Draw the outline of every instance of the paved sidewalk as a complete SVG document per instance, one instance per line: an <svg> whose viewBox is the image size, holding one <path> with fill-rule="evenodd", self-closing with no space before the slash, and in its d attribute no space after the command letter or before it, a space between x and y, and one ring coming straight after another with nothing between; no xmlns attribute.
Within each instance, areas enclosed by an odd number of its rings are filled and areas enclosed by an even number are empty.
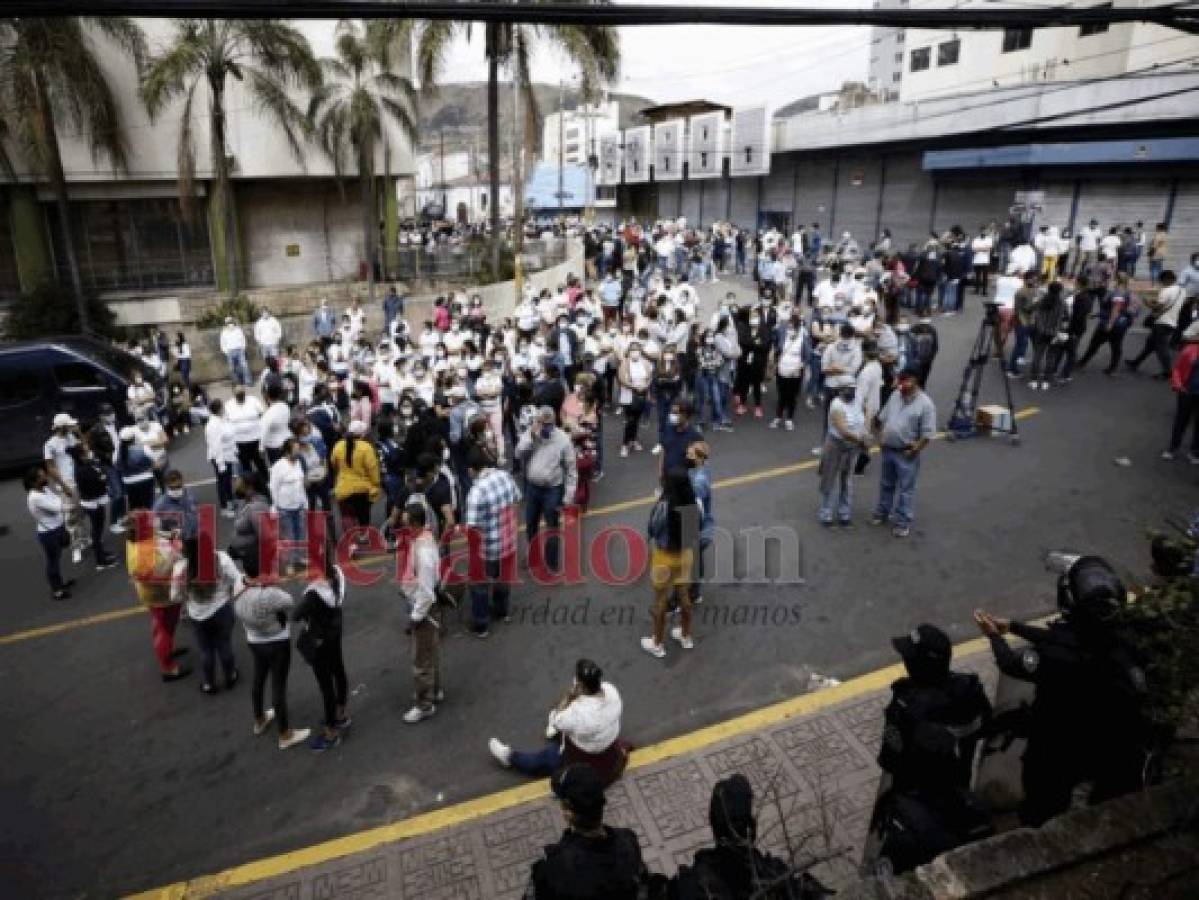
<svg viewBox="0 0 1199 900"><path fill-rule="evenodd" d="M749 777L756 790L761 845L784 857L788 845L801 848L800 859L843 849L843 856L820 864L814 872L829 886L842 886L855 879L879 777L875 761L890 684L902 671L897 665L634 752L628 772L608 792L607 822L636 830L649 869L669 875L711 841L707 809L714 781L739 771ZM142 895L160 898L220 896L250 900L354 900L377 897L432 900L514 900L522 895L531 863L560 835L564 821L543 780L459 805ZM997 677L984 643L976 639L956 649L955 668L978 671L993 696Z"/></svg>

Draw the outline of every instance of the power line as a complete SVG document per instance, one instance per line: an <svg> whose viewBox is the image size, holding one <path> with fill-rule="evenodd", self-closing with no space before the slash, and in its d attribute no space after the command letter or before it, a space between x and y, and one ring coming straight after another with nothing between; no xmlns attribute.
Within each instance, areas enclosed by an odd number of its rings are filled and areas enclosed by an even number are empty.
<svg viewBox="0 0 1199 900"><path fill-rule="evenodd" d="M593 5L559 2L499 4L482 0L426 0L422 2L382 2L378 0L173 0L168 5L159 0L6 0L6 12L16 16L132 15L148 18L282 18L293 19L390 18L593 26L639 26L669 24L700 24L794 26L873 25L907 28L958 29L1036 28L1140 21L1193 30L1199 29L1199 10L1180 4L1141 7L1077 6L964 9L860 8L833 7L781 8L736 5L708 7L614 4Z"/></svg>

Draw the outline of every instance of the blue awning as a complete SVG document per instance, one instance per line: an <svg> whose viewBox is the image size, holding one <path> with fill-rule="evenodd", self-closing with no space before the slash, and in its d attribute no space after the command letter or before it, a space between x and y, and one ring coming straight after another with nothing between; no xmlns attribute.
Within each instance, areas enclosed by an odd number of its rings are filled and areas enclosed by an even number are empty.
<svg viewBox="0 0 1199 900"><path fill-rule="evenodd" d="M1199 138L1182 138L1150 139L1068 143L1041 143L998 147L927 151L923 155L923 167L925 171L988 168L1180 162L1199 162Z"/></svg>

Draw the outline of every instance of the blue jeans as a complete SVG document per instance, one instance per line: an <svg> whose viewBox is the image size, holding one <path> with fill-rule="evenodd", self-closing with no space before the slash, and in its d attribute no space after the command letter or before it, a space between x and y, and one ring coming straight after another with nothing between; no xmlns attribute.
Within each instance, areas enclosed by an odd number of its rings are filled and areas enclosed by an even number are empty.
<svg viewBox="0 0 1199 900"><path fill-rule="evenodd" d="M700 427L707 427L711 424L722 424L724 420L723 394L716 372L701 372L696 376L696 419ZM711 407L711 419L707 418L706 413L709 403Z"/></svg>
<svg viewBox="0 0 1199 900"><path fill-rule="evenodd" d="M67 542L67 534L65 528L61 526L51 531L37 531L37 538L45 556L45 570L47 579L52 591L63 590L64 584L61 572L61 554Z"/></svg>
<svg viewBox="0 0 1199 900"><path fill-rule="evenodd" d="M544 748L539 751L512 751L510 757L511 767L524 774L535 777L545 777L551 775L558 767L561 756L560 744L557 739L546 744Z"/></svg>
<svg viewBox="0 0 1199 900"><path fill-rule="evenodd" d="M249 369L244 350L235 350L227 353L227 359L229 364L231 379L236 383L240 383L248 386L252 383L252 379Z"/></svg>
<svg viewBox="0 0 1199 900"><path fill-rule="evenodd" d="M1152 258L1149 263L1151 284L1155 285L1160 282L1161 276L1164 269L1164 262L1159 258Z"/></svg>
<svg viewBox="0 0 1199 900"><path fill-rule="evenodd" d="M281 509L277 510L279 521L279 540L297 544L304 539L306 507L295 509ZM305 559L304 547L289 547L279 561L294 565L301 564Z"/></svg>
<svg viewBox="0 0 1199 900"><path fill-rule="evenodd" d="M557 529L560 523L560 514L564 496L564 485L550 487L540 486L526 481L525 504L526 532L531 547L539 529L542 517L550 528ZM556 570L558 566L559 550L559 538L553 535L544 543L544 559L550 568Z"/></svg>
<svg viewBox="0 0 1199 900"><path fill-rule="evenodd" d="M731 420L729 416L730 404L730 398L732 387L732 372L730 371L727 378L722 378L718 377L718 388L719 402L722 416L721 420L721 424L726 425L731 425Z"/></svg>
<svg viewBox="0 0 1199 900"><path fill-rule="evenodd" d="M120 475L115 468L110 466L105 469L107 482L108 495L110 499L110 509L111 519L114 524L119 522L124 518L126 505L124 486Z"/></svg>
<svg viewBox="0 0 1199 900"><path fill-rule="evenodd" d="M217 486L218 504L222 509L231 508L234 500L233 489L233 463L226 463L223 472L218 470L215 463L212 464Z"/></svg>
<svg viewBox="0 0 1199 900"><path fill-rule="evenodd" d="M834 522L834 496L836 505L835 514L836 520L845 523L850 523L852 516L852 501L854 476L853 472L854 466L852 461L843 473L838 476L835 484L827 491L821 491L820 500L819 518L821 522Z"/></svg>
<svg viewBox="0 0 1199 900"><path fill-rule="evenodd" d="M503 568L501 559L484 560L486 580L470 584L470 591L472 610L473 627L476 633L487 632L492 617L506 618L509 613L509 599L510 587L501 577Z"/></svg>
<svg viewBox="0 0 1199 900"><path fill-rule="evenodd" d="M960 303L961 295L960 290L961 284L960 280L953 279L942 282L940 292L940 300L942 311L945 312L956 311L960 309Z"/></svg>
<svg viewBox="0 0 1199 900"><path fill-rule="evenodd" d="M190 381L190 377L192 361L190 358L179 359L179 372L186 388L190 390L191 385Z"/></svg>
<svg viewBox="0 0 1199 900"><path fill-rule="evenodd" d="M1015 326L1015 342L1008 366L1008 371L1013 374L1019 374L1018 360L1025 356L1027 351L1030 337L1030 331L1024 326L1018 323Z"/></svg>
<svg viewBox="0 0 1199 900"><path fill-rule="evenodd" d="M908 459L901 450L884 447L881 453L882 459L879 502L875 512L876 516L886 518L890 517L897 526L909 527L912 521L914 493L920 466L920 456ZM895 494L898 489L897 503ZM894 507L894 516L890 515Z"/></svg>
<svg viewBox="0 0 1199 900"><path fill-rule="evenodd" d="M814 403L820 400L823 389L823 375L821 366L822 356L818 351L812 351L809 356L809 379L804 388L805 396Z"/></svg>

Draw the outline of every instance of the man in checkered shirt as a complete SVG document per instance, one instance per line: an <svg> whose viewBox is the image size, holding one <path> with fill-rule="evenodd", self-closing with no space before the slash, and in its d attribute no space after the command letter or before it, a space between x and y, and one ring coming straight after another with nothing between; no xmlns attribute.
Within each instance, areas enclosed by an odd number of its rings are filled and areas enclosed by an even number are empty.
<svg viewBox="0 0 1199 900"><path fill-rule="evenodd" d="M493 467L484 453L476 447L466 461L472 483L466 501L465 527L478 535L470 540L471 554L478 552L481 556L486 576L484 581L472 583L470 590L472 607L473 631L477 638L489 637L490 619L494 616L507 621L509 617L509 593L508 574L515 571L517 525L516 506L520 500L520 492L515 482L507 472Z"/></svg>

